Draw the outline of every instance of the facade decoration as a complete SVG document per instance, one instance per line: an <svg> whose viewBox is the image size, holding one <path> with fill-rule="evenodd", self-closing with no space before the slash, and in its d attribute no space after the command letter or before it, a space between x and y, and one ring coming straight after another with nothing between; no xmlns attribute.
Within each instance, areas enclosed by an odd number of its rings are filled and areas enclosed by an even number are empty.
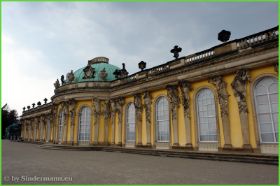
<svg viewBox="0 0 280 186"><path fill-rule="evenodd" d="M109 127L110 111L110 102L109 100L105 100L103 103L103 107L104 119L105 120L104 123L104 132L105 130L104 134L105 132L104 139L104 144L108 144L108 139L109 133L108 135Z"/></svg>
<svg viewBox="0 0 280 186"><path fill-rule="evenodd" d="M95 77L95 69L91 67L93 66L89 65L87 66L83 69L84 75L83 79L90 79Z"/></svg>
<svg viewBox="0 0 280 186"><path fill-rule="evenodd" d="M114 74L117 79L127 77L128 76L128 72L125 67L125 63L122 63L122 69L116 69L113 74Z"/></svg>
<svg viewBox="0 0 280 186"><path fill-rule="evenodd" d="M137 145L142 145L142 107L143 109L142 102L142 98L141 93L140 95L139 93L134 96L134 103L136 114L136 126L138 137L137 141Z"/></svg>
<svg viewBox="0 0 280 186"><path fill-rule="evenodd" d="M178 88L176 85L169 85L166 87L167 91L167 95L169 99L171 114L172 118L173 136L173 146L177 146L179 145L178 140L178 109L180 105L180 101L179 97Z"/></svg>
<svg viewBox="0 0 280 186"><path fill-rule="evenodd" d="M71 99L67 101L68 109L69 107L70 121L70 144L74 144L74 130L75 120L76 114L77 116L75 109L76 111L76 101L73 99Z"/></svg>
<svg viewBox="0 0 280 186"><path fill-rule="evenodd" d="M101 111L100 100L98 98L94 98L92 101L93 107L94 123L94 144L98 144L99 130L100 113Z"/></svg>
<svg viewBox="0 0 280 186"><path fill-rule="evenodd" d="M64 85L66 83L65 80L64 75L61 75L61 85Z"/></svg>
<svg viewBox="0 0 280 186"><path fill-rule="evenodd" d="M54 84L56 90L57 89L61 86L60 85L59 80L57 79Z"/></svg>
<svg viewBox="0 0 280 186"><path fill-rule="evenodd" d="M67 75L67 80L70 84L71 83L74 81L75 77L72 69Z"/></svg>
<svg viewBox="0 0 280 186"><path fill-rule="evenodd" d="M104 67L103 70L100 71L99 76L102 80L106 80L106 78L108 75L108 74L105 69Z"/></svg>
<svg viewBox="0 0 280 186"><path fill-rule="evenodd" d="M227 91L227 85L225 81L223 80L222 76L216 76L209 79L209 83L210 83L214 85L217 91L221 114L223 127L224 141L225 141L224 148L226 148L227 149L232 147L231 142L230 126L229 113L229 95Z"/></svg>
<svg viewBox="0 0 280 186"><path fill-rule="evenodd" d="M251 148L250 141L249 130L248 111L248 107L246 99L247 98L246 89L246 87L249 80L250 82L250 78L248 70L244 69L237 71L234 79L231 85L238 104L240 119L242 132L243 142L243 147L246 148Z"/></svg>
<svg viewBox="0 0 280 186"><path fill-rule="evenodd" d="M116 111L118 115L118 145L122 145L122 123L123 111L123 107L125 102L123 97L121 97L117 99L116 102Z"/></svg>
<svg viewBox="0 0 280 186"><path fill-rule="evenodd" d="M186 147L188 148L192 148L191 137L192 137L191 132L190 109L190 97L189 95L192 90L191 85L188 81L184 80L185 81L180 81L180 85L181 95L181 102L183 106L184 110L184 119L185 125L186 143Z"/></svg>
<svg viewBox="0 0 280 186"><path fill-rule="evenodd" d="M111 114L111 123L112 121L111 127L112 131L111 129L111 143L112 145L115 144L115 119L117 118L115 118L117 111L116 105L114 100L110 100Z"/></svg>
<svg viewBox="0 0 280 186"><path fill-rule="evenodd" d="M152 102L152 98L150 94L150 92L146 91L143 96L144 101L144 105L146 120L146 128L147 142L147 146L151 146L151 110Z"/></svg>
<svg viewBox="0 0 280 186"><path fill-rule="evenodd" d="M141 68L136 73L129 75L124 64L120 68L109 63L109 59L105 57L97 57L86 62L84 66L76 70L71 70L67 75L65 80L61 76L54 84L55 91L49 102L40 99L40 104L29 104L21 116L22 134L23 141L46 143L95 146L116 145L128 148L180 149L187 151L219 151L278 154L278 146L277 131L271 129L278 117L277 101L278 91L276 87L278 80L278 26L271 29L242 38L231 41L227 41L226 45L219 45L188 56L178 56L167 62L151 68L144 68L144 63L139 64ZM135 124L136 130L132 127L128 134L126 128L129 117L124 112L128 105L135 108L135 121L130 121L131 126ZM267 120L274 119L270 127L263 127L269 122L262 122L262 110L269 116ZM270 139L265 133L264 128L275 137ZM263 108L265 104L271 106L271 109ZM80 136L86 136L88 139L81 139ZM271 88L262 89L266 85ZM200 90L205 90L202 95ZM270 99L265 99L265 94ZM83 130L78 126L84 126ZM260 81L262 86L258 86ZM131 138L126 137L131 134ZM260 89L263 93L259 94Z"/></svg>

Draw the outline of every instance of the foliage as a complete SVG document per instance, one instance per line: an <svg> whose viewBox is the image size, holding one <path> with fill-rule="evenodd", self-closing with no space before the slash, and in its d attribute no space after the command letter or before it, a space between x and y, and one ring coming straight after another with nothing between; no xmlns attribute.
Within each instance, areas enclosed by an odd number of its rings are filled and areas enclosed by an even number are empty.
<svg viewBox="0 0 280 186"><path fill-rule="evenodd" d="M18 114L16 110L10 110L6 104L3 108L2 106L2 139L6 137L7 137L6 131L7 127L13 125L11 124L15 124L19 123L18 116Z"/></svg>

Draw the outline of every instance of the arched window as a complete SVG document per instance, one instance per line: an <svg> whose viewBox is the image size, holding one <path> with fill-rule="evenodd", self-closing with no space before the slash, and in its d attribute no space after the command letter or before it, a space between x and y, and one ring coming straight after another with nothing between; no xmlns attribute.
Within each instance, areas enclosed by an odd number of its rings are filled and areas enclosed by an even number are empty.
<svg viewBox="0 0 280 186"><path fill-rule="evenodd" d="M169 113L168 100L165 98L167 97L159 97L156 103L156 141L159 142L169 142L170 138L170 133L169 122L170 124L169 117Z"/></svg>
<svg viewBox="0 0 280 186"><path fill-rule="evenodd" d="M277 143L278 141L278 82L276 78L272 77L264 77L258 82L257 83L254 88L254 95L258 124L260 135L260 139L262 143Z"/></svg>
<svg viewBox="0 0 280 186"><path fill-rule="evenodd" d="M79 122L79 134L78 138L79 144L89 144L90 140L90 131L91 115L91 111L89 107L83 107L80 113Z"/></svg>
<svg viewBox="0 0 280 186"><path fill-rule="evenodd" d="M58 142L61 143L63 138L63 129L65 122L65 113L63 110L61 113L60 111L59 118L58 135Z"/></svg>
<svg viewBox="0 0 280 186"><path fill-rule="evenodd" d="M214 96L211 90L205 88L199 91L196 98L197 110L198 125L199 131L199 141L202 142L216 142L217 140L217 135L216 116L215 103Z"/></svg>
<svg viewBox="0 0 280 186"><path fill-rule="evenodd" d="M126 141L129 142L134 142L135 140L135 107L133 103L132 103L128 105L126 113Z"/></svg>

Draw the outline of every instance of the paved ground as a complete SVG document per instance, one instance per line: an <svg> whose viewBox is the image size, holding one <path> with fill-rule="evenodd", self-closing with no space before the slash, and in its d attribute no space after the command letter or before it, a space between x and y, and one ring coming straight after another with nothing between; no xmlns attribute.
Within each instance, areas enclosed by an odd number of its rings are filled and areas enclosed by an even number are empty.
<svg viewBox="0 0 280 186"><path fill-rule="evenodd" d="M73 180L59 183L91 184L276 184L278 179L278 166L272 165L267 165L216 161L187 159L177 158L130 154L115 152L77 151L69 151L40 149L38 145L8 141L4 140L2 143L2 169L3 183L35 183L27 181L16 181L16 179L28 180L41 179L58 179L56 177L71 177L64 179ZM39 180L37 183L46 183ZM46 182L49 183L57 183L59 182Z"/></svg>

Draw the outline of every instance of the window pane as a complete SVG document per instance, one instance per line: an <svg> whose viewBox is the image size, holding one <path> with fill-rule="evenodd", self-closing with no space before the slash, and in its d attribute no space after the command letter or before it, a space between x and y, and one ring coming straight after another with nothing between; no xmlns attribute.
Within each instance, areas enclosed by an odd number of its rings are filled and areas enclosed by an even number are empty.
<svg viewBox="0 0 280 186"><path fill-rule="evenodd" d="M132 103L128 105L126 115L126 122L127 120L126 125L127 125L126 128L126 140L129 141L135 141L135 107L133 103Z"/></svg>
<svg viewBox="0 0 280 186"><path fill-rule="evenodd" d="M269 113L267 114L259 114L259 122L262 123L270 123L271 121L271 117ZM269 112L268 110L267 112Z"/></svg>
<svg viewBox="0 0 280 186"><path fill-rule="evenodd" d="M156 134L157 134L156 138L157 142L168 142L169 140L169 113L168 102L166 98L165 97L161 97L157 100L156 105L156 130L157 130Z"/></svg>
<svg viewBox="0 0 280 186"><path fill-rule="evenodd" d="M276 134L278 130L278 86L277 79L273 77L264 77L257 83L254 89L255 103L258 120L258 126L259 124L261 142L278 142L278 137L277 139Z"/></svg>
<svg viewBox="0 0 280 186"><path fill-rule="evenodd" d="M274 141L273 134L274 133L263 133L262 135L261 133L262 142L273 142Z"/></svg>
<svg viewBox="0 0 280 186"><path fill-rule="evenodd" d="M260 95L256 97L257 99L257 101L259 105L266 104L268 103L268 96L266 95Z"/></svg>
<svg viewBox="0 0 280 186"><path fill-rule="evenodd" d="M79 143L82 144L88 144L90 140L90 126L91 118L90 120L91 114L90 108L86 107L83 107L81 111L79 121Z"/></svg>
<svg viewBox="0 0 280 186"><path fill-rule="evenodd" d="M198 114L197 112L198 117L198 121L200 137L200 141L217 141L216 130L217 132L216 121L216 116L215 105L214 96L212 92L208 89L202 89L198 94L196 99Z"/></svg>
<svg viewBox="0 0 280 186"><path fill-rule="evenodd" d="M262 133L269 133L273 132L272 125L272 123L263 123L260 125L260 129Z"/></svg>
<svg viewBox="0 0 280 186"><path fill-rule="evenodd" d="M272 104L273 103L278 104L278 94L277 94L273 93L275 94L270 94L270 99Z"/></svg>

